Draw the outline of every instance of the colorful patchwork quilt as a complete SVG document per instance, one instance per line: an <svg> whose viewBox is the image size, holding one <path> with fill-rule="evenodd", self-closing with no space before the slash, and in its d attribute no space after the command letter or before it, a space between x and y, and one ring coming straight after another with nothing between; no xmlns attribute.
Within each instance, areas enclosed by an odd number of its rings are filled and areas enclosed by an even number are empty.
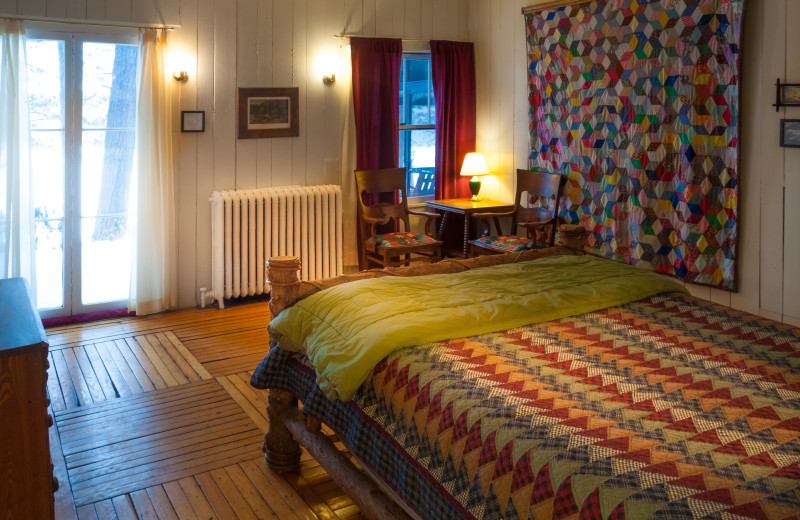
<svg viewBox="0 0 800 520"><path fill-rule="evenodd" d="M738 229L740 55L745 0L593 0L525 15L528 55L530 166L564 174L569 179L560 216L564 222L583 225L589 233L587 244L594 254L649 268L693 282L735 291Z"/></svg>
<svg viewBox="0 0 800 520"><path fill-rule="evenodd" d="M314 383L314 371L302 356L274 348L255 371L251 383L258 388L283 388L295 394L304 404L305 411L322 419L337 431L355 455L378 475L412 508L427 518L677 519L690 518L771 519L800 517L800 330L682 294L668 293L604 310L492 334L448 340L401 350L380 362L352 402L329 401Z"/></svg>

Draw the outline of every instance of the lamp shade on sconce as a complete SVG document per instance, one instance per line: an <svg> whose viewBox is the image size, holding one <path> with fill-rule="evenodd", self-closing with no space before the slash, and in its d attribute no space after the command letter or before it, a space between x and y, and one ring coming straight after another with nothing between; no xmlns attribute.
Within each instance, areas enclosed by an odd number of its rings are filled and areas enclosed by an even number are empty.
<svg viewBox="0 0 800 520"><path fill-rule="evenodd" d="M470 188L472 194L471 201L479 201L480 197L478 196L481 186L479 176L488 175L490 172L484 157L481 153L477 152L467 153L462 164L460 175L463 176L471 177L469 182Z"/></svg>

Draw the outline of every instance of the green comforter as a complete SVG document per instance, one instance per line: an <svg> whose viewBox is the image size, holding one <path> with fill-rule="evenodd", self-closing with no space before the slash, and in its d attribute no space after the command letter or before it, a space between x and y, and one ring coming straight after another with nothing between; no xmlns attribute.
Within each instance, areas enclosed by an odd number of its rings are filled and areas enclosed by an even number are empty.
<svg viewBox="0 0 800 520"><path fill-rule="evenodd" d="M556 256L520 263L491 266L453 274L439 274L411 277L386 277L356 281L327 289L302 300L284 311L269 324L269 331L283 349L306 354L316 367L318 384L330 399L350 400L378 361L397 349L447 339L487 333L584 313L633 301L665 291L686 291L679 282L653 272L590 256Z"/></svg>

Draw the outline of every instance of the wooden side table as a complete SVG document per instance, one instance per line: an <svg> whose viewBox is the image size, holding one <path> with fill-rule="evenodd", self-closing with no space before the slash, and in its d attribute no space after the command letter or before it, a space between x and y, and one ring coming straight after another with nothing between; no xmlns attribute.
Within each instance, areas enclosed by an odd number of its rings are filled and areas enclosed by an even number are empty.
<svg viewBox="0 0 800 520"><path fill-rule="evenodd" d="M444 230L448 219L448 215L452 213L464 215L464 233L463 254L464 258L468 257L470 234L470 216L475 213L492 212L504 212L513 210L514 205L510 203L505 203L487 199L481 199L480 201L474 202L467 198L460 198L458 199L447 199L428 201L427 205L429 208L443 212L442 220L440 224L438 236L442 239Z"/></svg>

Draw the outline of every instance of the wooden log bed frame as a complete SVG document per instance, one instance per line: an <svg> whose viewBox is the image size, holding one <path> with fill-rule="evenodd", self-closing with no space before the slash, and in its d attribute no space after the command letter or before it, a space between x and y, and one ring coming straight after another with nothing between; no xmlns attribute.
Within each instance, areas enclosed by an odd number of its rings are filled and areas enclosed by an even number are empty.
<svg viewBox="0 0 800 520"><path fill-rule="evenodd" d="M411 518L405 508L384 493L378 481L356 467L322 432L320 421L299 411L297 398L288 391L271 388L268 392L268 407L269 429L265 436L263 448L266 463L274 472L283 473L295 471L299 466L302 445L309 452L361 509L362 513L368 518L386 520ZM444 261L438 263L395 268L376 269L314 282L300 282L297 274L301 264L298 258L285 256L271 257L267 264L271 295L269 305L271 316L275 316L298 301L324 289L352 281L389 276L415 276L444 273L456 273L480 267L526 261L553 255L583 255L583 250L560 246L550 248L514 253ZM270 349L275 348L276 342L270 337Z"/></svg>

